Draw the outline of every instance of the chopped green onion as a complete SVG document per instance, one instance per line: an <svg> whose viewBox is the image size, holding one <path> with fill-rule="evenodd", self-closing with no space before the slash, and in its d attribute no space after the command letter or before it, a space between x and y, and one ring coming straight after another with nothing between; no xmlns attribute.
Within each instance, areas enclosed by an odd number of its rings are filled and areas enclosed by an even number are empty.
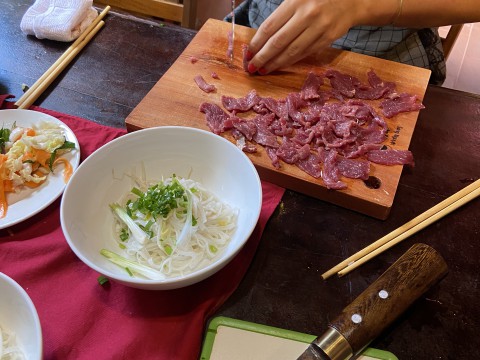
<svg viewBox="0 0 480 360"><path fill-rule="evenodd" d="M102 275L100 275L97 279L98 283L101 285L103 285L109 281L110 280L106 277Z"/></svg>
<svg viewBox="0 0 480 360"><path fill-rule="evenodd" d="M128 240L129 236L128 228L122 228L119 236L121 241L124 241Z"/></svg>
<svg viewBox="0 0 480 360"><path fill-rule="evenodd" d="M127 259L115 253L105 249L101 249L100 253L113 263L125 269L133 276L133 274L139 274L149 279L157 280L161 280L165 279L165 275L158 271L149 267Z"/></svg>
<svg viewBox="0 0 480 360"><path fill-rule="evenodd" d="M216 253L218 251L217 247L216 247L213 245L209 245L209 248L212 253Z"/></svg>
<svg viewBox="0 0 480 360"><path fill-rule="evenodd" d="M171 246L167 244L167 245L164 246L164 249L167 255L171 255L173 251L172 247Z"/></svg>
<svg viewBox="0 0 480 360"><path fill-rule="evenodd" d="M127 213L124 209L120 207L121 206L115 203L110 205L110 206L113 211L118 217L128 228L133 237L138 241L143 244L147 238L147 234L139 227Z"/></svg>
<svg viewBox="0 0 480 360"><path fill-rule="evenodd" d="M139 189L135 187L133 188L132 188L131 192L136 195L140 197L143 196L144 193Z"/></svg>

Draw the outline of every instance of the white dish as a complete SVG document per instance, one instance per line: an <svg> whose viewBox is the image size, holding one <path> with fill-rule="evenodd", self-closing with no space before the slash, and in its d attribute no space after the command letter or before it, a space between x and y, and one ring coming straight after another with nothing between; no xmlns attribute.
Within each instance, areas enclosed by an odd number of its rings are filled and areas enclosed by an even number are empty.
<svg viewBox="0 0 480 360"><path fill-rule="evenodd" d="M66 185L63 178L63 171L58 171L49 174L45 183L35 189L23 189L18 193L7 194L8 210L6 216L0 220L0 229L3 229L30 218L44 209L57 199L63 192ZM80 159L80 148L76 137L72 130L62 122L54 117L44 113L28 110L17 109L13 110L0 110L0 127L10 128L15 122L17 126L28 127L40 121L49 121L58 124L64 129L65 135L68 141L75 143L76 149L62 156L69 161L75 171L79 165Z"/></svg>
<svg viewBox="0 0 480 360"><path fill-rule="evenodd" d="M62 228L66 239L73 252L89 267L111 279L128 286L154 290L164 290L182 287L201 281L221 269L238 253L250 236L259 218L262 202L262 191L260 179L254 165L244 153L228 140L209 132L195 128L166 126L135 131L112 141L97 150L82 163L69 182L62 197L60 215ZM114 238L114 218L109 205L118 201L131 190L133 183L128 174L142 175L144 169L146 179L159 180L175 175L197 181L223 201L239 211L236 230L228 245L217 259L205 267L181 277L174 277L163 280L150 280L131 276L122 268L112 263L99 253L104 248L113 251L119 247Z"/></svg>
<svg viewBox="0 0 480 360"><path fill-rule="evenodd" d="M38 360L42 359L43 349L43 344L41 326L37 311L31 299L24 289L15 281L6 275L0 272L0 324L4 330L15 335L15 340L16 344L22 351L26 359L33 360Z"/></svg>

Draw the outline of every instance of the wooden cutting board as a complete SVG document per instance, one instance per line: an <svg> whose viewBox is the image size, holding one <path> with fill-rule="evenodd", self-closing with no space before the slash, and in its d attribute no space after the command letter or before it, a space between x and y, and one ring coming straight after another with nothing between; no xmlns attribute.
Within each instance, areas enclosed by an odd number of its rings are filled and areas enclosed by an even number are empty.
<svg viewBox="0 0 480 360"><path fill-rule="evenodd" d="M127 131L133 131L144 128L169 125L193 127L208 130L204 114L199 111L199 106L204 102L212 102L221 106L221 96L243 97L254 88L260 96L271 97L278 99L285 98L288 93L299 91L309 71L321 73L330 68L358 77L363 82L367 83L366 73L372 68L383 80L396 82L398 92L407 92L423 98L430 74L429 70L380 59L351 52L329 49L315 57L311 57L283 71L264 76L251 76L243 70L242 44L247 44L256 30L237 25L235 35L234 61L230 61L226 55L228 43L227 34L230 29L230 24L219 20L209 19L176 61L126 119ZM248 155L256 167L262 179L279 185L362 213L380 219L386 219L391 209L403 166L387 166L372 164L371 175L380 180L380 187L376 189L370 188L361 180L342 179L347 183L348 189L340 191L330 190L325 187L321 179L315 179L294 166L283 163L280 170L275 169L264 150L260 149L257 153ZM388 121L388 139L384 142L390 149L408 149L418 116L418 112L401 113ZM215 93L206 93L199 89L194 80L195 75L202 75L207 82L215 85L217 89ZM368 103L378 110L379 100ZM211 77L212 71L219 75L219 80ZM228 140L234 140L226 134ZM192 58L199 60L192 63Z"/></svg>

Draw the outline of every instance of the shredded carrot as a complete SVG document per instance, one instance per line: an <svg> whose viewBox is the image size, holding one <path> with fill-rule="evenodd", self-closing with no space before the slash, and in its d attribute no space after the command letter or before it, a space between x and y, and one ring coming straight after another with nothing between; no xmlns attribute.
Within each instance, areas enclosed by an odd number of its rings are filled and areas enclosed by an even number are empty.
<svg viewBox="0 0 480 360"><path fill-rule="evenodd" d="M6 180L3 180L4 190L6 192L13 192L14 190L13 181L8 179L4 179Z"/></svg>
<svg viewBox="0 0 480 360"><path fill-rule="evenodd" d="M48 161L50 160L51 154L48 152L44 150L38 149L34 149L34 160L38 162L43 166L48 168Z"/></svg>
<svg viewBox="0 0 480 360"><path fill-rule="evenodd" d="M69 161L64 158L58 158L54 161L53 165L54 167L57 163L61 163L60 162L64 164L64 173L63 171L64 182L67 183L73 173L73 168Z"/></svg>
<svg viewBox="0 0 480 360"><path fill-rule="evenodd" d="M22 162L30 161L34 162L35 160L34 154L31 152L25 152L22 157Z"/></svg>
<svg viewBox="0 0 480 360"><path fill-rule="evenodd" d="M39 186L45 182L46 181L46 177L45 179L39 182L30 181L26 181L25 180L24 185L30 188L35 188ZM41 172L42 171L37 170L32 173L34 175L40 176L40 177L45 175Z"/></svg>
<svg viewBox="0 0 480 360"><path fill-rule="evenodd" d="M25 134L28 136L35 136L36 134L35 130L31 128L25 128L24 133Z"/></svg>

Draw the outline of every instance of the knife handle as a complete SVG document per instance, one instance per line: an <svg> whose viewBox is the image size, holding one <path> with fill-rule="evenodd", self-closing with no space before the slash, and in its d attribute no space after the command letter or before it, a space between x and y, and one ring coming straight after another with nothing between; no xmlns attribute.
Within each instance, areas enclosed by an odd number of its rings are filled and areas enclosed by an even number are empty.
<svg viewBox="0 0 480 360"><path fill-rule="evenodd" d="M429 246L424 244L415 244L349 305L341 313L329 326L339 332L349 343L355 356L361 351L408 308L411 304L426 292L430 287L441 279L448 272L448 268L444 260L439 253Z"/></svg>

